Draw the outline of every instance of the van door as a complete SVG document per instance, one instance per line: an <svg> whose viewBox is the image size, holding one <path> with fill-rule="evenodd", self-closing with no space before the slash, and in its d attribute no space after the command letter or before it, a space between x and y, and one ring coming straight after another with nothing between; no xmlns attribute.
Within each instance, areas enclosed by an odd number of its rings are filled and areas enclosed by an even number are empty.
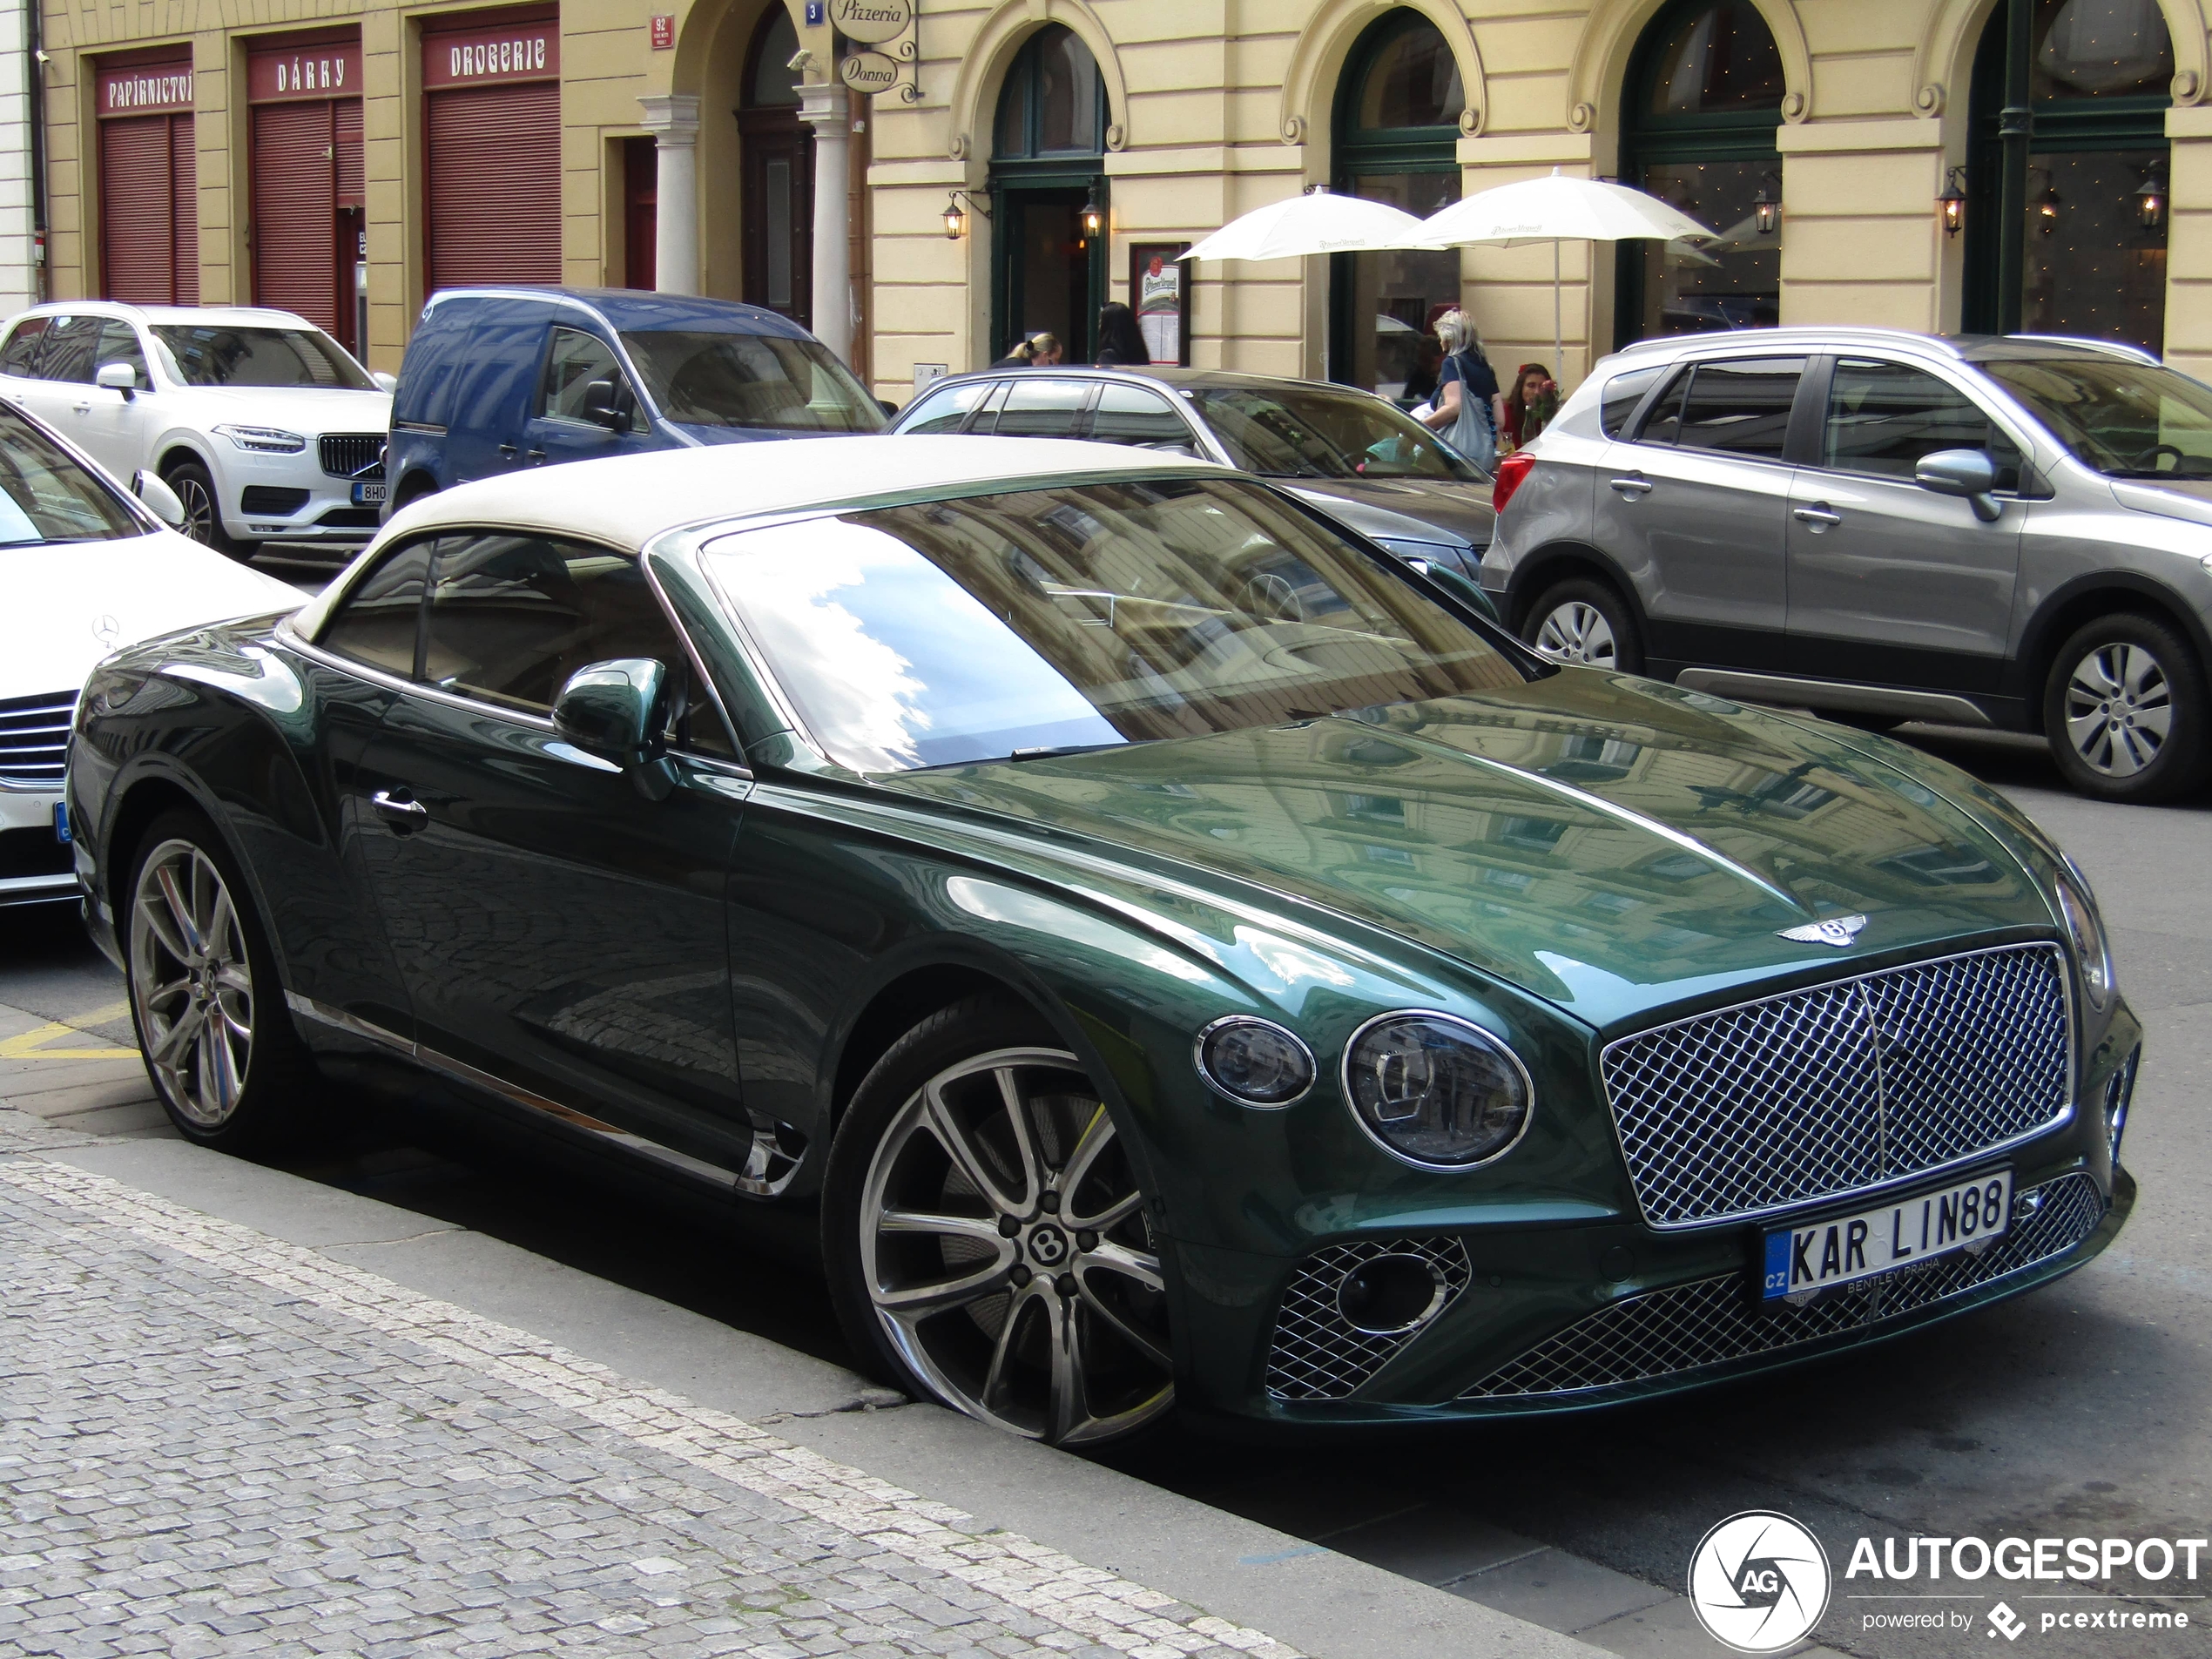
<svg viewBox="0 0 2212 1659"><path fill-rule="evenodd" d="M529 465L550 464L637 452L659 447L637 395L610 345L594 334L563 324L553 326L531 416L525 428L523 461ZM608 411L604 417L595 416L594 410Z"/></svg>
<svg viewBox="0 0 2212 1659"><path fill-rule="evenodd" d="M524 465L525 427L532 413L547 337L556 307L549 302L518 300L484 303L461 352L459 374L446 421L445 448L449 485L496 475Z"/></svg>

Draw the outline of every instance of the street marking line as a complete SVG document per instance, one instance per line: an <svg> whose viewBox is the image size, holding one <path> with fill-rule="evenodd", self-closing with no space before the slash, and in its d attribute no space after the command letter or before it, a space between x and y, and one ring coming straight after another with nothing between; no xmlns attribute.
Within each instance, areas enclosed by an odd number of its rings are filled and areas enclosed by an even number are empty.
<svg viewBox="0 0 2212 1659"><path fill-rule="evenodd" d="M117 1043L107 1049L51 1049L42 1046L66 1036L94 1035L83 1028L105 1023L128 1015L131 1004L126 1001L97 1008L67 1022L53 1022L0 1042L0 1060L15 1059L35 1060L118 1060L138 1053L135 1044Z"/></svg>
<svg viewBox="0 0 2212 1659"><path fill-rule="evenodd" d="M967 1585L1096 1643L1163 1656L1188 1650L1193 1636L1267 1659L1304 1659L1304 1655L1260 1631L1206 1613L1185 1622L1159 1616L1177 1600L1011 1532L981 1529L973 1516L768 1433L746 1420L640 1382L537 1337L287 1243L61 1163L36 1156L0 1162L0 1180L222 1271L310 1302L505 1385L527 1392L630 1439Z"/></svg>

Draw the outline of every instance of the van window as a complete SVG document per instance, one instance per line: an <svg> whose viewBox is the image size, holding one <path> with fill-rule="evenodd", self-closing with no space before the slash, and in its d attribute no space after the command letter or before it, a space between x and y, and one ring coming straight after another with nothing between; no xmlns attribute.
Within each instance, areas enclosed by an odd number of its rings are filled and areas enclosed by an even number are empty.
<svg viewBox="0 0 2212 1659"><path fill-rule="evenodd" d="M618 401L627 387L627 379L607 344L587 332L557 326L553 330L541 393L540 412L548 418L597 426L585 414L594 384L606 381ZM633 393L629 431L638 433L649 431L643 411L636 407Z"/></svg>
<svg viewBox="0 0 2212 1659"><path fill-rule="evenodd" d="M778 336L685 330L622 331L622 341L659 411L670 421L685 424L818 433L876 433L887 425L881 408L840 361L818 342Z"/></svg>

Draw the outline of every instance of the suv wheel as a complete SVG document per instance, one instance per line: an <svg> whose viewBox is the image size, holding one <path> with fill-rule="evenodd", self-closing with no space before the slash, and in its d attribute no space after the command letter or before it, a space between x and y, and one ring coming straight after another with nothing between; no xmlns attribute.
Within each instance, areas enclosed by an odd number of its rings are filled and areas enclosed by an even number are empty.
<svg viewBox="0 0 2212 1659"><path fill-rule="evenodd" d="M822 1215L824 1255L836 1310L847 1337L880 1375L1001 1429L1056 1445L1103 1445L1156 1424L1173 1405L1173 1358L1159 1251L1129 1155L1097 1087L1034 1013L999 997L975 997L938 1013L908 1031L868 1073L837 1128L825 1175Z"/></svg>
<svg viewBox="0 0 2212 1659"><path fill-rule="evenodd" d="M2143 616L2122 613L2100 618L2072 634L2057 652L2044 694L2043 725L2056 764L2070 783L2082 793L2120 803L2166 800L2193 789L2203 778L2209 711L2203 672L2188 645L2164 624Z"/></svg>
<svg viewBox="0 0 2212 1659"><path fill-rule="evenodd" d="M1527 613L1522 626L1522 638L1543 656L1558 662L1630 673L1641 672L1642 662L1640 637L1632 610L1609 585L1584 577L1561 582L1541 594Z"/></svg>
<svg viewBox="0 0 2212 1659"><path fill-rule="evenodd" d="M172 467L164 477L185 509L185 518L180 529L188 537L240 560L251 558L253 546L235 542L223 528L215 485L206 468L196 461L187 461Z"/></svg>

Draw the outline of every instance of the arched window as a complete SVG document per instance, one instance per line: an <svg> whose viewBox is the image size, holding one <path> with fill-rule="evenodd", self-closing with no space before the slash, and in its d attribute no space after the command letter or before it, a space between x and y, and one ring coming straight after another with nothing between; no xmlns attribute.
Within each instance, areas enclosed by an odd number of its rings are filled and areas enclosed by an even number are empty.
<svg viewBox="0 0 2212 1659"><path fill-rule="evenodd" d="M1030 35L1008 69L996 109L991 165L994 349L1002 352L1027 335L1048 331L1062 342L1069 361L1088 361L1096 347L1096 314L1107 293L1106 182L1103 160L1109 115L1103 78L1090 51L1070 29L1049 24ZM1094 235L1088 222L1095 219L1103 228Z"/></svg>
<svg viewBox="0 0 2212 1659"><path fill-rule="evenodd" d="M1333 188L1427 218L1461 195L1457 146L1466 95L1458 61L1436 26L1418 12L1404 8L1386 14L1364 31L1348 57L1335 108ZM1460 255L1456 252L1394 251L1332 255L1330 377L1371 389L1410 407L1433 395L1441 354L1430 331L1437 316L1460 303Z"/></svg>
<svg viewBox="0 0 2212 1659"><path fill-rule="evenodd" d="M1750 0L1676 0L1654 17L1639 41L1624 80L1621 177L1719 232L1721 239L1699 248L1642 240L1619 245L1615 343L1657 335L1769 326L1778 320L1779 235L1758 230L1757 203L1781 200L1781 162L1776 139L1785 90L1782 60L1771 31Z"/></svg>
<svg viewBox="0 0 2212 1659"><path fill-rule="evenodd" d="M738 114L742 154L743 299L811 326L813 138L799 119L798 75L788 65L798 50L798 39L788 10L779 0L770 0L748 45Z"/></svg>
<svg viewBox="0 0 2212 1659"><path fill-rule="evenodd" d="M1984 30L1975 61L1970 105L1966 266L1960 326L1967 332L2063 334L2116 340L2162 350L2166 301L2168 142L2164 124L2175 63L2171 39L2157 0L2000 0ZM2008 156L1999 127L1999 112L2007 102L2007 77L2026 88L2030 133ZM2023 63L2009 64L2011 5L2029 9ZM2011 212L2006 210L2006 182L2013 185Z"/></svg>

